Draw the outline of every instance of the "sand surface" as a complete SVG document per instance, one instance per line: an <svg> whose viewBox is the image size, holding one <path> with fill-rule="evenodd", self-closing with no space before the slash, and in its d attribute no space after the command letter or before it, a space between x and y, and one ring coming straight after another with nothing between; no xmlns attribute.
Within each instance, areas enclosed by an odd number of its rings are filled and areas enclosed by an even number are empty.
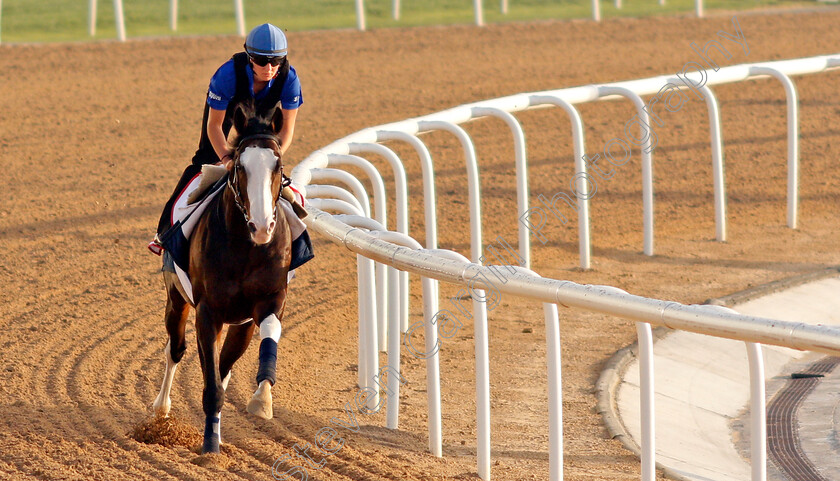
<svg viewBox="0 0 840 481"><path fill-rule="evenodd" d="M158 259L145 250L161 207L196 147L205 89L212 73L243 41L234 37L140 40L116 43L0 47L0 163L3 169L0 208L0 327L0 479L124 480L129 479L271 479L273 461L313 438L356 395L356 256L314 235L317 258L299 271L288 299L274 395L275 419L262 422L244 410L255 386L256 342L235 367L222 417L224 454L210 459L196 454L194 445L144 444L130 437L135 427L147 420L163 374L164 298ZM715 88L723 115L730 240L716 243L707 112L700 100L687 101L679 112L662 112L655 155L656 257L642 256L640 160L638 152L601 185L592 202L593 270L578 270L576 223L547 225L545 245L534 242L532 267L546 277L619 287L635 294L692 303L784 277L837 264L840 132L839 73L797 77L801 117L800 228L785 227L787 141L784 91L775 79ZM706 44L720 30L733 31L730 17L670 18L564 22L396 30L290 33L291 59L301 78L305 100L286 162L291 167L311 151L357 130L478 100L525 92L675 73L696 56L689 43ZM358 416L359 432L339 428L345 446L309 475L312 480L447 480L476 478L472 323L467 320L459 333L441 346L444 458L435 458L427 452L424 363L404 354L405 378L399 431L384 429L384 413ZM548 479L545 345L541 306L506 296L490 316L493 478L499 480ZM639 460L608 436L595 408L594 384L605 360L635 338L632 322L561 307L566 480L629 480L639 478ZM840 51L840 11L738 16L749 50L722 39L732 58L717 57L721 65L828 54ZM513 151L509 131L499 120L486 119L464 126L474 136L481 170L485 239L516 239ZM562 110L552 109L518 113L528 139L532 201L567 188L573 169L570 123ZM466 173L460 144L448 133L426 135L437 174L440 245L468 255ZM200 370L192 326L187 326L188 350L175 378L172 413L185 429L202 427ZM597 152L634 114L629 101L582 105L588 152ZM405 161L411 192L412 235L423 241L422 184L416 153L394 143ZM412 321L421 314L419 283L412 283ZM453 286L442 286L443 300L455 293ZM385 161L371 157L387 173Z"/></svg>

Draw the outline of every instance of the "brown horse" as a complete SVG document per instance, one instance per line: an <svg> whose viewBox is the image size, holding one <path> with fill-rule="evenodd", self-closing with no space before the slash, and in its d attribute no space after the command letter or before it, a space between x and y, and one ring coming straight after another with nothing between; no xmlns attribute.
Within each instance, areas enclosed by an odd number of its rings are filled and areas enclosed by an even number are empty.
<svg viewBox="0 0 840 481"><path fill-rule="evenodd" d="M245 352L258 325L261 339L256 391L247 407L248 412L265 419L273 417L271 389L275 381L277 348L285 302L291 254L291 233L285 216L277 204L283 182L282 164L277 136L282 124L282 114L279 108L264 116L255 116L249 107L236 109L233 121L236 132L230 144L235 146L233 165L224 191L212 199L196 225L191 238L188 273L192 284L198 348L204 379L202 406L206 419L202 453L218 453L220 444L220 414L232 366ZM163 385L152 407L158 416L167 416L171 405L169 394L175 370L186 349L184 332L190 305L189 299L174 272L164 272L167 299L165 319L169 340L165 349L166 367ZM224 344L219 348L222 327L229 324Z"/></svg>

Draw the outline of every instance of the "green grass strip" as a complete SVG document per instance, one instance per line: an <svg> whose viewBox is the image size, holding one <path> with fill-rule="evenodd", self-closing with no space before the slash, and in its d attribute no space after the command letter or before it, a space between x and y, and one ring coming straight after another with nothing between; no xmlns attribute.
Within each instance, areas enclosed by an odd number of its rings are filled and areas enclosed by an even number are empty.
<svg viewBox="0 0 840 481"><path fill-rule="evenodd" d="M98 0L96 37L88 36L88 0L2 0L2 17L0 21L0 41L7 43L78 41L116 38L116 33L112 0ZM123 0L127 37L150 37L176 35L236 34L233 0L179 0L178 32L170 31L169 0ZM354 0L245 0L246 29L269 21L289 31L348 28L356 28ZM471 0L401 0L402 7L399 21L392 20L392 0L365 0L368 29L432 25L471 24L475 19ZM509 12L504 16L500 11L500 0L483 2L486 23L556 19L591 18L590 0L509 0ZM694 0L666 0L666 6L660 6L657 0L624 0L624 9L615 9L612 2L601 2L603 17L691 14L694 10ZM814 1L784 0L708 0L704 2L705 12L711 12L717 9L740 10L778 6L814 6Z"/></svg>

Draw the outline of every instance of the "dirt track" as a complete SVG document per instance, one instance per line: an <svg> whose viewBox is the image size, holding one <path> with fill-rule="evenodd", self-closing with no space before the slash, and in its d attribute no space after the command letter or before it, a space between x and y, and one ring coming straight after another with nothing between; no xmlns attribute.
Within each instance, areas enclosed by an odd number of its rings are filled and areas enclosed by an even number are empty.
<svg viewBox="0 0 840 481"><path fill-rule="evenodd" d="M214 69L241 45L241 38L225 37L66 45L0 47L0 161L4 169L0 210L0 323L5 330L0 342L0 479L270 479L273 460L314 437L355 395L356 300L354 255L315 236L317 258L300 271L292 289L284 323L272 422L255 419L243 409L255 386L256 343L234 369L223 417L224 456L210 461L187 448L137 443L126 434L147 417L162 375L165 339L159 260L145 250L162 204L196 145L205 86ZM799 231L785 228L785 99L778 81L764 80L716 89L723 115L729 207L729 243L715 243L708 122L704 104L691 100L680 112L664 114L655 156L657 256L641 255L641 194L638 151L599 191L592 204L594 270L577 271L576 228L552 224L547 230L548 244L534 247L534 268L543 275L580 282L615 285L632 293L691 303L783 277L840 263L838 205L840 200L838 72L797 78L801 110L801 198ZM470 27L299 33L289 35L292 61L302 79L305 101L287 163L293 165L309 152L361 128L432 112L467 102L523 92L673 73L694 57L689 42L706 43L720 29L733 30L728 16L703 20L673 18ZM360 417L360 432L341 431L347 444L310 480L476 479L472 325L468 324L442 347L444 458L427 454L424 365L409 355L404 357L406 384L399 432L384 429L384 413ZM544 341L540 307L507 297L491 316L493 475L496 480L547 479L547 445ZM562 309L566 479L637 480L638 460L608 436L595 412L594 384L604 360L634 338L632 322ZM750 49L748 57L733 42L729 64L834 53L840 50L840 11L816 13L738 16ZM481 169L485 239L516 239L512 150L507 129L497 120L485 120L466 125L476 140ZM545 110L519 114L528 135L532 199L564 189L573 172L569 123L561 112ZM436 166L441 246L468 253L465 170L457 141L447 134L428 135ZM196 429L202 425L200 373L192 328L188 328L188 351L177 374L172 401L175 416ZM582 106L589 152L621 132L633 109L626 102ZM423 233L420 172L415 154L395 145L406 161L411 189L414 237ZM419 316L419 290L413 291L412 313Z"/></svg>

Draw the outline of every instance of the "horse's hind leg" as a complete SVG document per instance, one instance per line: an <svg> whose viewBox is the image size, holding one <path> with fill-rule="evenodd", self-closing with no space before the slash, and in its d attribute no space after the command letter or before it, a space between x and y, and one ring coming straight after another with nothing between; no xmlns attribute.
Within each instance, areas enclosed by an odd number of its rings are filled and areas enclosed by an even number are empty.
<svg viewBox="0 0 840 481"><path fill-rule="evenodd" d="M248 322L247 324L230 326L221 349L219 367L220 376L222 379L222 387L226 391L230 379L232 366L245 352L253 335L256 326L254 322Z"/></svg>
<svg viewBox="0 0 840 481"><path fill-rule="evenodd" d="M188 305L170 279L165 279L167 290L167 302L165 314L165 321L169 339L165 348L166 367L161 389L153 404L153 410L158 417L167 417L171 407L170 392L176 368L186 349L184 331L189 309Z"/></svg>
<svg viewBox="0 0 840 481"><path fill-rule="evenodd" d="M271 419L273 415L273 409L271 389L276 380L277 344L281 334L281 325L280 320L285 302L285 289L277 303L280 307L275 315L274 309L269 310L267 315L255 317L262 320L259 324L261 341L259 355L259 366L256 380L258 387L247 406L247 412L264 419Z"/></svg>
<svg viewBox="0 0 840 481"><path fill-rule="evenodd" d="M205 419L204 441L202 447L202 454L211 453L220 453L220 419L221 409L224 402L224 390L222 386L219 370L220 353L217 348L221 332L221 324L215 322L211 315L210 310L206 305L200 303L196 309L196 324L197 338L204 380L202 403Z"/></svg>

